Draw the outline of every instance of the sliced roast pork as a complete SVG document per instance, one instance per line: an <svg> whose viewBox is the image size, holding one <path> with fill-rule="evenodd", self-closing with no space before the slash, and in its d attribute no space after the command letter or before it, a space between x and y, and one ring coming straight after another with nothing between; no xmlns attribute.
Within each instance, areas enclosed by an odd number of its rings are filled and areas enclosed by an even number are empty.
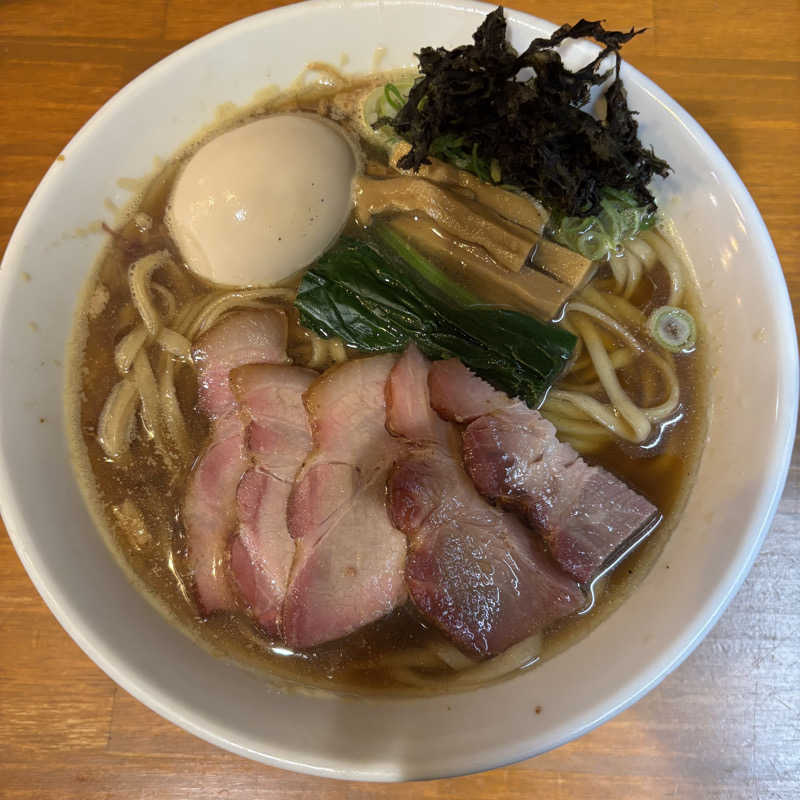
<svg viewBox="0 0 800 800"><path fill-rule="evenodd" d="M251 422L248 428L248 446L258 467L282 480L293 482L311 448L311 431L303 399L304 394L319 376L317 372L299 367L258 364L236 368L231 374L231 385L240 409Z"/></svg>
<svg viewBox="0 0 800 800"><path fill-rule="evenodd" d="M275 364L286 364L288 360L286 350L288 331L286 316L282 311L272 309L267 311L245 310L229 314L200 337L193 348L193 361L198 371L198 390L200 410L212 420L218 418L235 407L235 399L229 383L229 372L241 365L262 363Z"/></svg>
<svg viewBox="0 0 800 800"><path fill-rule="evenodd" d="M612 555L649 528L659 516L656 507L606 470L586 463L570 445L557 441L555 427L537 412L493 389L457 361L446 362L446 382L444 366L437 370L437 409L446 416L455 416L456 411L464 421L473 420L463 432L463 452L466 468L481 494L514 510L542 536L555 560L577 581L586 582L595 577ZM492 404L492 398L497 401L490 413L478 414L478 409Z"/></svg>
<svg viewBox="0 0 800 800"><path fill-rule="evenodd" d="M289 499L288 524L297 545L284 611L284 637L291 647L306 648L342 637L385 615L407 599L403 576L406 548L405 537L391 525L386 506L386 478L403 445L386 432L385 384L396 358L387 355L351 361L329 370L312 385L305 398L312 429L314 448L302 470Z"/></svg>
<svg viewBox="0 0 800 800"><path fill-rule="evenodd" d="M203 614L235 607L235 599L228 581L228 548L230 535L236 524L236 491L240 481L249 464L245 446L243 426L235 410L222 417L213 428L209 442L198 459L189 477L182 512L182 522L187 535L189 562L193 573L198 603Z"/></svg>
<svg viewBox="0 0 800 800"><path fill-rule="evenodd" d="M428 380L431 405L442 418L460 423L469 422L485 414L513 405L515 401L511 400L506 394L493 388L489 383L478 378L457 359L453 358L434 362L430 368Z"/></svg>
<svg viewBox="0 0 800 800"><path fill-rule="evenodd" d="M261 627L274 636L281 636L283 605L295 548L287 526L286 505L295 477L311 448L311 432L302 398L304 393L318 376L315 372L297 367L259 364L240 367L232 371L230 381L241 412L251 419L246 436L248 449L256 464L241 478L236 495L239 526L231 547L231 568L239 589Z"/></svg>
<svg viewBox="0 0 800 800"><path fill-rule="evenodd" d="M535 537L515 516L488 504L478 493L460 463L457 429L433 415L428 399L428 363L414 347L408 349L392 372L387 392L389 401L388 420L390 430L416 444L410 455L400 460L389 477L388 490L390 511L393 523L408 536L408 552L405 575L410 597L421 614L439 628L465 652L480 659L496 655L517 642L583 607L585 599L578 585L553 564Z"/></svg>
<svg viewBox="0 0 800 800"><path fill-rule="evenodd" d="M286 317L280 310L236 312L225 317L199 339L193 353L199 373L200 406L213 422L208 442L189 476L182 511L182 520L187 537L189 563L193 573L198 603L203 614L236 607L236 599L228 578L230 538L236 524L236 493L240 480L250 465L245 442L245 424L241 417L228 381L230 369L248 363L282 363L286 361Z"/></svg>
<svg viewBox="0 0 800 800"><path fill-rule="evenodd" d="M454 434L454 428L443 420L431 407L428 384L431 364L412 342L406 349L391 371L386 386L387 416L386 425L393 434L406 440L411 444L422 445L426 444L447 447L450 439Z"/></svg>

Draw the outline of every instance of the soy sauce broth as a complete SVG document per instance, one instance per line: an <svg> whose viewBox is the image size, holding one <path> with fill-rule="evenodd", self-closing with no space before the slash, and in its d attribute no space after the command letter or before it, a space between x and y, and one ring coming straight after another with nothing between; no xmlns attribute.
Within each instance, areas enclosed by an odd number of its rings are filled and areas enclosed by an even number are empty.
<svg viewBox="0 0 800 800"><path fill-rule="evenodd" d="M161 457L144 437L135 438L128 454L116 463L107 459L97 441L97 423L104 401L119 378L114 363L114 346L138 320L128 293L127 268L136 257L166 247L178 256L163 223L165 204L183 154L168 164L146 189L129 221L111 240L88 284L76 331L71 367L74 383L67 399L72 424L74 459L94 518L130 579L176 624L202 646L273 679L348 692L420 692L397 681L392 668L443 637L425 624L409 605L339 641L298 653L266 637L245 614L218 613L205 620L197 614L186 556L186 542L179 516L187 475L175 477L165 468ZM541 659L546 659L583 637L628 597L652 566L677 522L698 466L706 419L705 376L702 340L696 353L675 357L681 389L681 405L649 449L613 443L586 461L604 466L653 501L664 517L655 531L610 575L590 611L564 620L545 634ZM193 451L199 455L208 434L208 423L196 409L195 373L187 367L176 371L176 387L189 429ZM174 293L179 306L209 291L209 287L186 270L159 272L158 279ZM240 117L241 121L276 110L315 110L332 94L330 89L287 97ZM637 298L645 308L660 303L667 288L665 272L657 265L646 297ZM291 318L290 353L300 365L304 336L292 308L286 308ZM626 389L635 393L636 370L626 376ZM697 320L699 309L696 298L689 307ZM452 671L443 664L440 671L444 680Z"/></svg>

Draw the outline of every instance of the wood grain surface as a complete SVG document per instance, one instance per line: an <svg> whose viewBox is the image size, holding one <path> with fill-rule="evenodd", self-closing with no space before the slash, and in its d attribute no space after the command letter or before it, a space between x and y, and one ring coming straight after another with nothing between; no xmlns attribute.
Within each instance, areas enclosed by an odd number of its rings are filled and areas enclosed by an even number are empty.
<svg viewBox="0 0 800 800"><path fill-rule="evenodd" d="M326 781L260 766L207 745L155 715L115 685L71 641L49 613L24 572L4 531L0 548L0 797L28 799L101 798L400 798L637 798L800 798L800 464L798 448L776 520L749 578L717 626L691 657L646 698L596 731L558 750L512 767L460 779L391 786ZM779 254L797 315L800 295L800 1L777 0L755 5L747 0L615 0L515 0L518 8L558 22L604 17L613 26L646 25L652 30L626 47L626 57L679 101L709 131L747 184L767 222ZM192 39L233 20L281 3L241 0L0 0L0 247L4 248L16 221L38 181L72 135L101 104L145 68Z"/></svg>

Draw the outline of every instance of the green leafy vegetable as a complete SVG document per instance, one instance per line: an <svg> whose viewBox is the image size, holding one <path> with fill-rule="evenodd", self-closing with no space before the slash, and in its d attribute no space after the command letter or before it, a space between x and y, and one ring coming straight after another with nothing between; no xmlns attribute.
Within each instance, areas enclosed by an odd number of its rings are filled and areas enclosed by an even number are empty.
<svg viewBox="0 0 800 800"><path fill-rule="evenodd" d="M467 289L451 279L428 259L413 247L404 239L385 225L379 223L374 226L373 230L378 240L391 250L393 255L399 257L404 264L414 270L417 276L425 281L455 303L465 306L479 306L484 304L480 298Z"/></svg>
<svg viewBox="0 0 800 800"><path fill-rule="evenodd" d="M587 217L564 217L554 214L550 223L554 240L591 260L598 260L615 251L627 239L634 238L643 230L650 228L655 220L655 213L649 206L638 206L636 199L628 193L606 188L601 191L601 210L598 215Z"/></svg>
<svg viewBox="0 0 800 800"><path fill-rule="evenodd" d="M416 169L433 154L489 180L494 159L504 183L520 187L565 217L598 217L604 212L603 199L608 190L627 193L637 206L652 212L656 204L647 186L653 175L667 176L670 166L641 145L634 113L627 106L626 94L619 76L621 46L643 31L606 31L600 22L583 20L560 28L549 38L535 38L524 52L519 55L506 39L506 21L501 7L488 15L473 36L474 43L452 49L424 47L418 54L421 76L410 90L407 103L388 122L413 148L399 163L403 169ZM567 39L594 38L603 48L590 63L574 72L565 68L555 48ZM606 93L606 118L600 121L586 110L592 87L603 83L614 74ZM616 58L615 70L601 71L606 56ZM519 77L520 70L533 69L533 77Z"/></svg>
<svg viewBox="0 0 800 800"><path fill-rule="evenodd" d="M376 242L344 237L304 274L295 302L303 325L323 336L335 336L365 352L397 352L412 340L431 359L456 357L496 387L521 398L534 408L565 366L575 345L575 336L564 330L517 311L481 305L479 299L458 285L387 227L375 224Z"/></svg>

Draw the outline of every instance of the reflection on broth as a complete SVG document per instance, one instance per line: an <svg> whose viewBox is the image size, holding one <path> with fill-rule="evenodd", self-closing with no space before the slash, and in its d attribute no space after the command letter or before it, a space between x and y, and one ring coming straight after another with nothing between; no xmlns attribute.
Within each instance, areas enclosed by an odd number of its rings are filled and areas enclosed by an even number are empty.
<svg viewBox="0 0 800 800"><path fill-rule="evenodd" d="M381 252L374 225L383 225L463 293L461 309L478 307L468 299L558 322L558 331L570 333L570 353L556 382L533 401L541 385L531 379L523 396L587 462L618 478L657 509L613 554L614 569L593 567L588 581L560 557L554 531L520 500L518 488L506 495L481 490L494 506L476 496L469 501L513 532L524 523L534 544L529 558L547 560L547 569L579 589L581 612L549 616L543 628L513 637L499 649L490 644L465 643L414 589L413 575L385 613L341 637L298 648L286 643L293 635L279 610L275 631L256 621L246 586L226 577L234 606L204 614L210 603L198 595L197 544L187 532L187 499L208 442L220 429L219 419L208 411L202 381L198 395L198 340L237 312L281 310L287 319L286 349L291 365L317 371L378 355L331 332L323 323L312 332L305 302L294 305L296 288L303 292L310 277L331 275L329 252L310 273L299 272L271 287L251 286L258 259L247 262L248 278L226 281L224 270L191 270L181 236L196 243L206 217L195 215L197 200L186 194L183 210L169 203L187 165L213 132L169 162L144 191L125 225L115 232L90 281L76 331L73 367L76 378L69 401L75 412L75 458L96 517L137 584L189 634L210 649L273 677L345 691L453 691L500 678L555 655L585 635L625 599L651 568L681 513L699 461L706 415L702 339L673 353L647 327L654 310L669 305L701 318L693 276L671 245L672 235L665 223L626 239L613 254L592 260L551 241L546 210L529 198L467 168L435 159L418 174L400 167L396 140L382 140L368 124L382 119L380 103L396 100L388 85L404 100L414 81L393 73L345 82L337 72L333 86L307 87L243 114L236 125L294 112L323 117L356 147L361 173L356 179L360 192L336 245ZM433 417L427 423L443 437L437 446L461 470L459 450L469 417L455 426ZM400 437L415 442L382 465L392 503L397 471L423 445L400 429ZM433 360L454 355L444 348L438 357L421 334L390 348L399 353L412 340ZM416 556L427 533L404 528ZM232 521L221 568L228 569L230 542L239 523ZM316 458L319 454L320 418L311 419ZM238 199L243 220L259 202ZM295 553L288 591L291 599L300 556ZM225 262L225 241L214 242L215 257ZM327 233L315 254L303 256L313 260L331 245ZM275 228L273 246L282 248L282 234ZM313 467L313 457L300 471L297 481ZM198 271L217 280L215 285L197 276Z"/></svg>

